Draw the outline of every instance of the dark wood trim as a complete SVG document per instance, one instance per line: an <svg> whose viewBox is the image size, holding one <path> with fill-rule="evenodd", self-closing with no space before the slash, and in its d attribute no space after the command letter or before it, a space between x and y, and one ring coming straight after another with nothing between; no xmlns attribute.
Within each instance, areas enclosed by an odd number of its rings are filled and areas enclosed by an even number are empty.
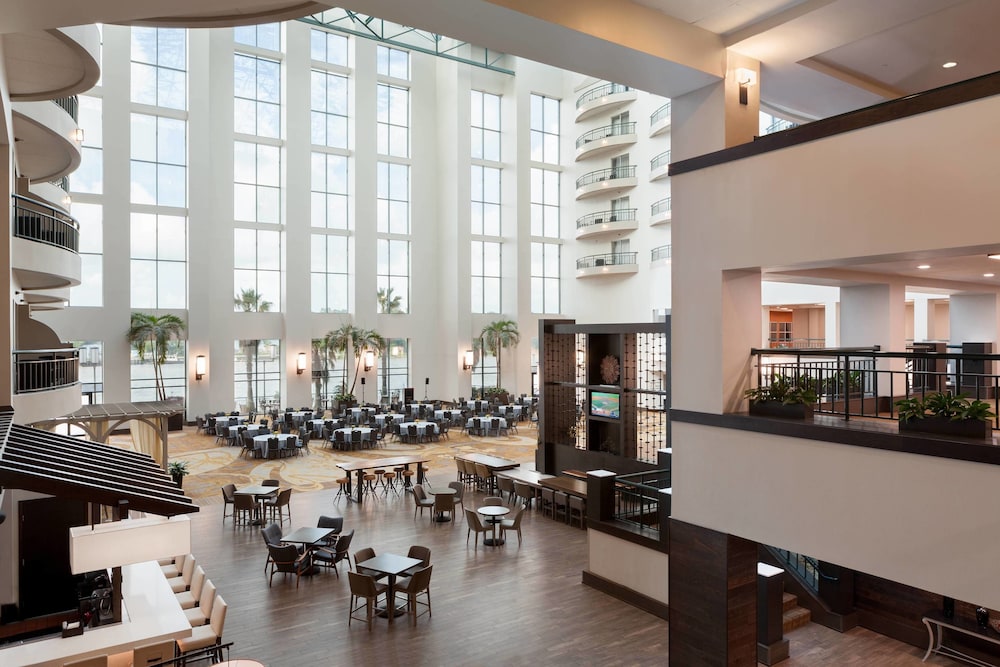
<svg viewBox="0 0 1000 667"><path fill-rule="evenodd" d="M648 530L642 531L638 526L616 521L597 521L588 518L587 525L588 529L607 534L625 541L669 555L669 528L667 528L668 533L659 540L653 538Z"/></svg>
<svg viewBox="0 0 1000 667"><path fill-rule="evenodd" d="M785 590L797 596L799 606L810 610L812 621L839 632L843 632L857 626L859 622L857 610L844 614L832 611L825 602L813 593L807 586L803 585L794 571L784 567L784 563L773 555L765 545L759 545L758 556L761 561L783 569L786 574L784 581Z"/></svg>
<svg viewBox="0 0 1000 667"><path fill-rule="evenodd" d="M811 421L784 420L752 416L742 413L718 414L672 409L670 415L670 422L689 423L720 428L767 433L775 435L869 448L996 465L1000 465L1000 449L991 441L979 441L921 434L898 434L896 422L882 420L845 420L831 416L817 416Z"/></svg>
<svg viewBox="0 0 1000 667"><path fill-rule="evenodd" d="M584 584L664 620L669 620L669 605L615 582L602 577L587 570L583 570L581 580Z"/></svg>
<svg viewBox="0 0 1000 667"><path fill-rule="evenodd" d="M757 138L753 142L739 145L672 163L667 174L674 176L826 138L840 134L1000 94L1000 71L971 79L874 105Z"/></svg>

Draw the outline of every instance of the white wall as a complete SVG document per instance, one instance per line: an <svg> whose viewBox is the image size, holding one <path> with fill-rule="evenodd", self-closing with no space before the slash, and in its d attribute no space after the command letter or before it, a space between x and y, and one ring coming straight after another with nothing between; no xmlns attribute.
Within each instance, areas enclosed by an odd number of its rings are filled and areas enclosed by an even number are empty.
<svg viewBox="0 0 1000 667"><path fill-rule="evenodd" d="M588 530L589 562L588 568L592 573L645 595L665 604L669 604L668 573L669 559L668 555L598 531Z"/></svg>

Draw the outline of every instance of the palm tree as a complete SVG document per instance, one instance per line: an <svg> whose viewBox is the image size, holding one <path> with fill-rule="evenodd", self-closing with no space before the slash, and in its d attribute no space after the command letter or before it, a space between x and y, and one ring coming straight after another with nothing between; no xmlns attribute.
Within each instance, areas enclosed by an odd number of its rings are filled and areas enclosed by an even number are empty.
<svg viewBox="0 0 1000 667"><path fill-rule="evenodd" d="M176 315L168 314L159 316L140 312L131 312L130 326L127 332L127 340L136 350L140 360L145 360L147 352L151 355L153 366L155 384L158 400L166 400L165 389L162 374L162 365L166 360L170 341L174 338L179 338L186 328L184 321Z"/></svg>
<svg viewBox="0 0 1000 667"><path fill-rule="evenodd" d="M312 375L314 386L314 392L316 396L316 412L323 411L323 396L329 393L329 370L336 362L336 353L331 344L329 336L312 340Z"/></svg>
<svg viewBox="0 0 1000 667"><path fill-rule="evenodd" d="M379 288L377 292L378 312L387 314L402 313L401 302L401 296L393 295L393 287Z"/></svg>
<svg viewBox="0 0 1000 667"><path fill-rule="evenodd" d="M373 330L357 329L353 339L353 345L355 361L355 373L350 392L352 395L358 379L364 353L369 350L373 351L380 355L385 353L386 348L386 339Z"/></svg>
<svg viewBox="0 0 1000 667"><path fill-rule="evenodd" d="M497 368L497 388L501 388L501 353L503 349L516 346L519 342L520 338L516 323L510 320L497 320L485 326L480 334L480 345L483 350L496 358Z"/></svg>
<svg viewBox="0 0 1000 667"><path fill-rule="evenodd" d="M349 323L344 323L338 329L329 331L324 338L328 343L329 347L334 355L339 354L345 359L343 371L343 378L339 393L347 393L347 387L346 383L347 377L347 363L346 365L347 351L357 337L360 330Z"/></svg>
<svg viewBox="0 0 1000 667"><path fill-rule="evenodd" d="M253 387L254 381L254 371L259 340L240 340L240 346L243 353L246 365L247 383L247 406L252 411L256 406ZM234 305L243 312L266 312L270 311L272 303L264 299L262 294L251 288L244 288L234 299Z"/></svg>

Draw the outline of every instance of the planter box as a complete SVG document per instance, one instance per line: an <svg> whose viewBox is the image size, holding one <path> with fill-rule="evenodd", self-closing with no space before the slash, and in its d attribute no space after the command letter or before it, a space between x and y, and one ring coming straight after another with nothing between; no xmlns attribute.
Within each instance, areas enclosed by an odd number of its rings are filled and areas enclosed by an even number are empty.
<svg viewBox="0 0 1000 667"><path fill-rule="evenodd" d="M812 418L814 406L811 404L796 404L786 405L779 401L767 401L765 402L751 402L749 406L749 414L756 416L774 417L781 418L806 420L804 419Z"/></svg>
<svg viewBox="0 0 1000 667"><path fill-rule="evenodd" d="M947 435L981 439L985 439L991 436L992 430L991 423L973 419L969 420L954 421L941 417L926 417L922 419L914 419L899 422L899 431L928 433L940 435Z"/></svg>

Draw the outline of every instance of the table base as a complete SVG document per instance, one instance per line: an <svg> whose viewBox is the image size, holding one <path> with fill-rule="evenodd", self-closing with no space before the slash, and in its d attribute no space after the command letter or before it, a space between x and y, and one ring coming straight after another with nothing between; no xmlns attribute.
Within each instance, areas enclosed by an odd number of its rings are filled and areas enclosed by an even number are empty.
<svg viewBox="0 0 1000 667"><path fill-rule="evenodd" d="M483 543L487 546L500 546L504 544L506 540L499 538L486 538Z"/></svg>
<svg viewBox="0 0 1000 667"><path fill-rule="evenodd" d="M435 522L449 522L453 519L450 517L445 514L438 514L434 519Z"/></svg>
<svg viewBox="0 0 1000 667"><path fill-rule="evenodd" d="M406 602L395 606L393 617L397 617L402 616L406 614ZM388 609L385 607L378 607L376 610L376 614L377 616L385 618L389 616Z"/></svg>

